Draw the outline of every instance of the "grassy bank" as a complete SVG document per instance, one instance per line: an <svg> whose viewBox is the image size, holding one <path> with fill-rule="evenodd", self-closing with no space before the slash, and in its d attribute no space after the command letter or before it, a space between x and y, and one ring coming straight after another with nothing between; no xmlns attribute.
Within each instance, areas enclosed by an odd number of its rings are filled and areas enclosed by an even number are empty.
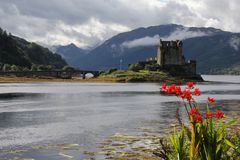
<svg viewBox="0 0 240 160"><path fill-rule="evenodd" d="M0 83L15 83L20 82L18 83L25 82L160 82L173 83L180 84L184 83L189 80L194 81L202 81L201 76L191 77L174 77L170 75L166 72L160 71L154 71L142 70L135 72L137 71L114 70L116 71L108 72L110 71L101 73L98 77L82 79L81 77L72 77L71 79L53 78L55 77L39 76L20 77L14 76L0 76Z"/></svg>
<svg viewBox="0 0 240 160"><path fill-rule="evenodd" d="M190 80L193 81L203 81L201 77L201 76L190 77L182 76L172 76L166 72L162 71L154 71L144 70L134 71L126 70L128 71L122 70L116 70L116 71L104 73L103 73L96 79L111 79L120 82L160 82L175 83L180 84Z"/></svg>

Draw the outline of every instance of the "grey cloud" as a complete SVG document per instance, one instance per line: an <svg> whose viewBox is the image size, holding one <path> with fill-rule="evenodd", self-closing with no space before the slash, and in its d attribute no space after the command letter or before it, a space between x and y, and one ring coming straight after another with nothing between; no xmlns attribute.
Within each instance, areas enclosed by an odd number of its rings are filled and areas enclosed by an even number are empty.
<svg viewBox="0 0 240 160"><path fill-rule="evenodd" d="M140 0L136 1L128 0L0 0L0 23L2 28L31 41L36 41L50 45L57 44L65 44L73 42L82 47L92 46L101 42L120 32L127 31L139 27L143 27L171 23L175 23L190 26L204 26L217 27L225 30L234 31L240 31L239 27L240 21L240 14L236 14L239 12L240 8L238 0L217 0L201 0L197 1L193 0L184 0L180 1L176 0Z"/></svg>
<svg viewBox="0 0 240 160"><path fill-rule="evenodd" d="M200 37L204 36L211 35L211 33L208 33L200 31L191 31L187 28L182 28L184 29L178 29L170 34L169 36L165 37L164 37L161 39L168 40L173 40L177 39L179 40L183 40L195 37Z"/></svg>
<svg viewBox="0 0 240 160"><path fill-rule="evenodd" d="M123 47L128 48L132 48L142 46L148 46L157 45L159 41L159 37L160 36L156 35L153 37L149 37L149 36L137 39L130 41L124 42L120 45Z"/></svg>
<svg viewBox="0 0 240 160"><path fill-rule="evenodd" d="M208 36L212 34L200 31L191 31L187 28L180 28L176 30L169 35L165 37L160 37L157 35L156 35L153 37L145 37L138 39L137 39L130 41L124 42L120 45L123 47L127 48L131 48L141 46L148 46L157 45L159 43L159 39L170 41L173 40L183 40L195 37Z"/></svg>

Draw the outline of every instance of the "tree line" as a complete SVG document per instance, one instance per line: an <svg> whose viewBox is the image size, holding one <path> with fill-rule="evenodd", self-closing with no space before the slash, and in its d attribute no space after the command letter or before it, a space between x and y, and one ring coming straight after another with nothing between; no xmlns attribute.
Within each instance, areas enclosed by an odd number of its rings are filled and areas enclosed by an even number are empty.
<svg viewBox="0 0 240 160"><path fill-rule="evenodd" d="M30 68L21 66L6 64L0 63L0 71L5 72L9 72L13 71L11 72L18 71L73 71L76 69L72 67L68 65L67 65L59 69L52 65L40 65L34 64L30 67L28 67Z"/></svg>

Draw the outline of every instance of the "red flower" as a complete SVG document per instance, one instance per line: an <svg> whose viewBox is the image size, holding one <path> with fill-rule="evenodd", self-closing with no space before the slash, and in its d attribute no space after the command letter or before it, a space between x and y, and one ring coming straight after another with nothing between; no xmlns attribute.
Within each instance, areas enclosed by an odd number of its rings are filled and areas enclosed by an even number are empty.
<svg viewBox="0 0 240 160"><path fill-rule="evenodd" d="M190 88L194 87L193 86L193 82L186 82L187 86Z"/></svg>
<svg viewBox="0 0 240 160"><path fill-rule="evenodd" d="M163 90L165 90L167 88L166 83L163 83L160 89Z"/></svg>
<svg viewBox="0 0 240 160"><path fill-rule="evenodd" d="M176 86L175 89L175 93L176 95L180 95L182 93L181 88L180 86Z"/></svg>
<svg viewBox="0 0 240 160"><path fill-rule="evenodd" d="M200 95L200 91L199 88L195 88L194 90L194 94L195 96L199 96Z"/></svg>
<svg viewBox="0 0 240 160"><path fill-rule="evenodd" d="M209 111L209 112L205 114L205 117L208 119L213 117L213 115L212 111Z"/></svg>
<svg viewBox="0 0 240 160"><path fill-rule="evenodd" d="M214 103L215 101L215 99L210 97L208 97L208 102L210 103Z"/></svg>
<svg viewBox="0 0 240 160"><path fill-rule="evenodd" d="M195 106L194 108L191 108L189 112L190 115L197 115L198 114L198 110Z"/></svg>
<svg viewBox="0 0 240 160"><path fill-rule="evenodd" d="M220 110L216 110L216 115L215 113L216 118L223 118L223 114Z"/></svg>
<svg viewBox="0 0 240 160"><path fill-rule="evenodd" d="M187 99L189 102L192 98L190 90L184 90L181 96L183 100L184 99Z"/></svg>
<svg viewBox="0 0 240 160"><path fill-rule="evenodd" d="M177 85L173 84L169 86L168 86L166 90L167 93L170 94L175 93L175 86Z"/></svg>
<svg viewBox="0 0 240 160"><path fill-rule="evenodd" d="M195 122L201 122L202 120L202 116L203 115L199 114L195 116L194 119Z"/></svg>

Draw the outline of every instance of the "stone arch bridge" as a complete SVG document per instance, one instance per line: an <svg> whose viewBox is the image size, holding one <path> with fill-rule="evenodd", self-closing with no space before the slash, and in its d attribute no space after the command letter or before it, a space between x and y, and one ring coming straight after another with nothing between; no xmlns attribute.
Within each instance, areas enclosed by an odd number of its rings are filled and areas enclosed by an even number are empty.
<svg viewBox="0 0 240 160"><path fill-rule="evenodd" d="M36 77L34 76L41 77L52 77L56 78L71 79L73 77L82 77L84 79L86 78L86 74L93 74L94 77L97 77L99 75L99 71L81 70L76 70L74 71L5 71L0 72L0 76L9 76L26 77Z"/></svg>

